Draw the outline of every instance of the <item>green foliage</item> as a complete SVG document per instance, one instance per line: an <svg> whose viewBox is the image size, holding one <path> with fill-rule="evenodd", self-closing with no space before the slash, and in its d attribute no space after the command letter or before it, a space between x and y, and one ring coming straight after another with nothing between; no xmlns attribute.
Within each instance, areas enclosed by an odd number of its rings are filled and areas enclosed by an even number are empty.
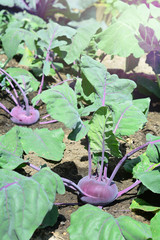
<svg viewBox="0 0 160 240"><path fill-rule="evenodd" d="M127 216L121 216L117 218L115 218L110 214L106 212L105 212L98 208L87 204L87 205L81 207L75 212L71 215L71 224L69 228L68 227L68 231L70 235L70 239L73 240L79 239L80 240L86 239L87 240L92 239L96 240L111 239L119 239L123 240L125 239L130 240L134 239L145 240L151 238L152 238L151 230L149 225L139 222Z"/></svg>
<svg viewBox="0 0 160 240"><path fill-rule="evenodd" d="M27 240L31 238L31 237L34 232L42 222L46 215L53 207L53 203L55 199L56 193L64 194L64 186L60 177L47 168L43 168L42 170L37 173L32 177L26 177L19 174L15 172L8 170L0 170L0 192L1 190L0 199L1 214L0 219L0 235L1 239ZM57 212L54 207L55 211L53 212L57 217Z"/></svg>

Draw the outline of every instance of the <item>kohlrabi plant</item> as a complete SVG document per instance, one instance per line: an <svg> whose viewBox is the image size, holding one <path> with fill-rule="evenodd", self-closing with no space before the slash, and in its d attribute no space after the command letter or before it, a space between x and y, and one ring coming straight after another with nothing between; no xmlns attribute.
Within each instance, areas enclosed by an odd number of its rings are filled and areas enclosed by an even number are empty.
<svg viewBox="0 0 160 240"><path fill-rule="evenodd" d="M37 122L39 118L39 111L29 104L29 102L25 92L17 81L10 75L5 71L2 69L0 69L1 76L2 75L6 77L1 81L0 85L3 91L3 88L10 96L14 102L16 106L11 109L13 110L9 111L2 103L0 103L0 107L10 115L10 117L11 121L17 124L24 125L31 125ZM23 102L21 103L18 92L17 91L16 89L17 87L20 93L22 97L23 95ZM11 92L9 88L7 88L7 85L9 85L12 89L14 93L14 94ZM25 88L25 79L23 83L24 85L24 90ZM23 81L23 77L22 75L22 79Z"/></svg>

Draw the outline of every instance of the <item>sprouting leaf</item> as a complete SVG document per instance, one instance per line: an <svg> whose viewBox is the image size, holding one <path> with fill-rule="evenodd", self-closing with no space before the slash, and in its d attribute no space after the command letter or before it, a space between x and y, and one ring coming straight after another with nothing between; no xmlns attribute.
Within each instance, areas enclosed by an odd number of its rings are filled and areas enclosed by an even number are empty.
<svg viewBox="0 0 160 240"><path fill-rule="evenodd" d="M110 153L113 155L118 157L121 156L119 149L119 144L114 135L112 131L113 127L113 118L111 110L107 107L100 107L95 113L92 119L89 124L90 128L89 127L88 137L89 135L91 150L95 153L101 153L103 148L105 151L106 152Z"/></svg>
<svg viewBox="0 0 160 240"><path fill-rule="evenodd" d="M138 198L137 198L133 200L131 206L130 204L130 209L137 209L147 212L153 212L160 211L160 207L156 206L153 206L151 205L147 202L142 199Z"/></svg>
<svg viewBox="0 0 160 240"><path fill-rule="evenodd" d="M143 113L139 108L134 105L137 105L138 107L138 103L132 104L135 102L127 101L126 102L118 104L112 104L112 108L114 112L114 121L113 132L117 135L129 135L133 134L141 128L142 128L145 123L146 122L147 122L146 116Z"/></svg>
<svg viewBox="0 0 160 240"><path fill-rule="evenodd" d="M145 240L151 238L152 236L149 225L139 222L127 216L121 216L117 218L115 218L110 214L106 212L105 212L98 208L87 204L87 205L84 206L79 208L76 212L72 213L71 218L71 224L68 230L70 237L71 240L78 240L76 239L83 240L87 240L92 239L96 240L113 239L126 240L124 239L130 240L137 239L141 240Z"/></svg>
<svg viewBox="0 0 160 240"><path fill-rule="evenodd" d="M83 56L81 59L81 69L83 73L92 86L95 90L97 97L96 101L97 100L99 104L99 106L109 105L113 103L120 103L124 102L128 100L132 100L132 96L131 93L136 86L135 82L132 81L127 79L119 79L117 75L113 74L114 75L110 75L105 66L99 62L87 56ZM91 91L90 95L93 92Z"/></svg>
<svg viewBox="0 0 160 240"><path fill-rule="evenodd" d="M27 154L30 152L35 152L37 155L47 159L57 161L61 160L63 156L63 152L65 148L65 144L62 142L64 137L64 133L62 129L60 128L55 130L51 130L51 131L46 128L33 130L30 128L24 127L20 127L19 130L19 136L23 149Z"/></svg>
<svg viewBox="0 0 160 240"><path fill-rule="evenodd" d="M17 131L17 127L14 127L4 135L3 134L0 138L0 168L13 169L14 169L20 165L21 164L26 162L22 159L22 157L23 149L19 140L18 132Z"/></svg>
<svg viewBox="0 0 160 240"><path fill-rule="evenodd" d="M26 177L19 174L13 171L7 170L0 170L0 206L1 210L0 219L0 238L3 239L26 240L30 239L34 232L42 222L46 215L52 208L55 200L56 192L63 194L65 189L62 181L60 177L47 168L44 168L41 170L32 177Z"/></svg>

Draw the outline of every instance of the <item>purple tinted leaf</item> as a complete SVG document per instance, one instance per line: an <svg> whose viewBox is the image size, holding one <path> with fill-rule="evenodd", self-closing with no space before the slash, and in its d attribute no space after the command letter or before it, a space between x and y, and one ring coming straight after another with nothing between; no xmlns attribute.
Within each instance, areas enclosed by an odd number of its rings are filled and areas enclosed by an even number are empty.
<svg viewBox="0 0 160 240"><path fill-rule="evenodd" d="M151 52L149 51L158 50L156 51L160 50L160 45L158 40L153 29L149 27L146 26L146 28L144 25L140 24L139 30L140 36L141 37L137 36L136 37L139 42L138 42L140 47L147 53Z"/></svg>
<svg viewBox="0 0 160 240"><path fill-rule="evenodd" d="M150 65L155 73L158 74L160 74L160 51L152 51L147 55L146 59L146 63Z"/></svg>

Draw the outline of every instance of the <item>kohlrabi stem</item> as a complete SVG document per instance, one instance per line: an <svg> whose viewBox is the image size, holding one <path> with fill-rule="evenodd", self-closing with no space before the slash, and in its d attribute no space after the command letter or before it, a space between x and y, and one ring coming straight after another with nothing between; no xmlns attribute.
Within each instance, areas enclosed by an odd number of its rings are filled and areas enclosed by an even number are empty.
<svg viewBox="0 0 160 240"><path fill-rule="evenodd" d="M49 57L51 45L53 41L55 34L58 28L58 25L54 30L50 41L49 44L47 51L46 57L45 61L48 62L49 61ZM38 95L42 92L42 90L44 82L44 76L45 76L43 72L42 76L41 83L39 88ZM36 104L37 105L39 101L37 101Z"/></svg>
<svg viewBox="0 0 160 240"><path fill-rule="evenodd" d="M52 88L59 85L69 81L75 81L77 79L65 79L67 80L62 80L62 81L52 86Z"/></svg>
<svg viewBox="0 0 160 240"><path fill-rule="evenodd" d="M106 186L109 186L113 180L115 176L119 169L126 159L141 149L142 149L149 145L151 143L149 142L146 143L136 148L130 152L125 155L119 162L112 173L109 179L109 181L108 181Z"/></svg>
<svg viewBox="0 0 160 240"><path fill-rule="evenodd" d="M17 100L17 105L20 106L20 102L18 94L15 88L10 79L9 80L7 76L6 78L13 90L16 98Z"/></svg>
<svg viewBox="0 0 160 240"><path fill-rule="evenodd" d="M1 103L0 102L0 107L11 116L12 116L9 110Z"/></svg>
<svg viewBox="0 0 160 240"><path fill-rule="evenodd" d="M140 180L136 180L135 183L134 183L125 189L119 192L118 193L117 198L126 193L135 187L142 182Z"/></svg>
<svg viewBox="0 0 160 240"><path fill-rule="evenodd" d="M10 95L13 101L14 101L16 105L20 105L19 104L17 100L14 95L13 95L9 89L5 88L4 90ZM2 84L0 84L1 87L3 88Z"/></svg>
<svg viewBox="0 0 160 240"><path fill-rule="evenodd" d="M58 122L57 120L49 120L51 121L40 122L38 123L42 125L43 124L48 124Z"/></svg>
<svg viewBox="0 0 160 240"><path fill-rule="evenodd" d="M17 86L21 92L23 96L26 108L26 115L29 116L29 105L28 100L25 93L19 84L15 79L2 69L0 67L0 72L1 72L10 78Z"/></svg>
<svg viewBox="0 0 160 240"><path fill-rule="evenodd" d="M91 153L89 140L87 135L86 134L86 138L88 145L88 174L89 178L91 178L92 168L92 162Z"/></svg>
<svg viewBox="0 0 160 240"><path fill-rule="evenodd" d="M104 160L105 146L105 133L103 133L103 137L102 146L102 155L101 164L100 171L98 179L98 181L101 181L102 179L103 170L104 164Z"/></svg>
<svg viewBox="0 0 160 240"><path fill-rule="evenodd" d="M104 169L103 175L104 179L107 179L107 173L108 167L108 163L106 163Z"/></svg>

